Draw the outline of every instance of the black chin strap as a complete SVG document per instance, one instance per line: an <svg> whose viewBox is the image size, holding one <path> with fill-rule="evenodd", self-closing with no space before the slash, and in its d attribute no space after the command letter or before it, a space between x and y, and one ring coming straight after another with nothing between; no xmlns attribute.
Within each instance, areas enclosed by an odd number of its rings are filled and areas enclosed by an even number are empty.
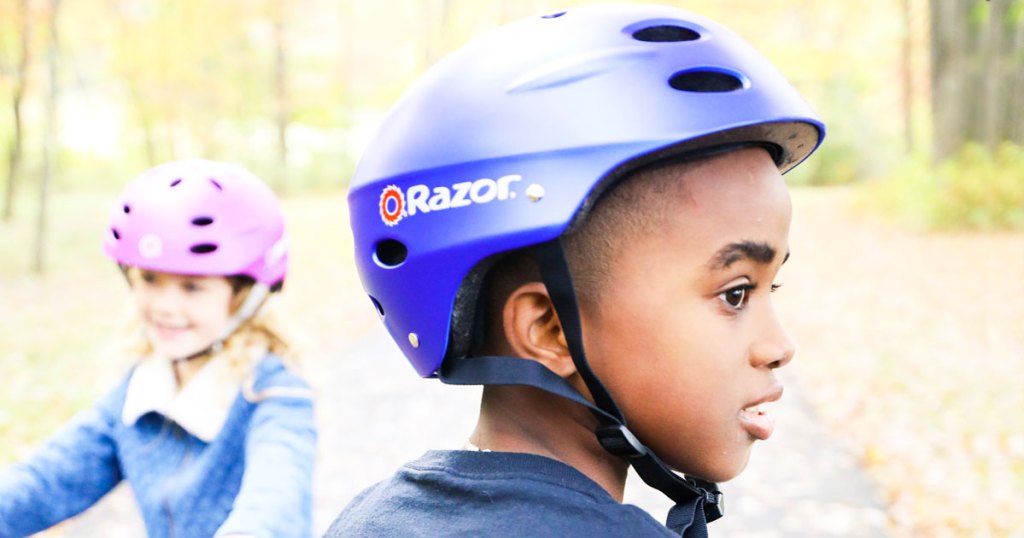
<svg viewBox="0 0 1024 538"><path fill-rule="evenodd" d="M723 496L716 484L698 479L683 477L673 471L633 435L626 425L626 421L614 400L589 366L583 349L581 324L572 280L560 241L556 240L533 247L533 253L562 325L567 344L575 365L594 399L592 404L564 380L538 362L516 358L489 356L445 361L439 373L442 382L455 385L522 385L531 386L568 399L589 409L600 423L595 433L602 447L610 453L626 459L645 483L663 493L677 504L669 512L666 525L681 536L688 538L703 538L707 536L705 524L720 518L724 512Z"/></svg>

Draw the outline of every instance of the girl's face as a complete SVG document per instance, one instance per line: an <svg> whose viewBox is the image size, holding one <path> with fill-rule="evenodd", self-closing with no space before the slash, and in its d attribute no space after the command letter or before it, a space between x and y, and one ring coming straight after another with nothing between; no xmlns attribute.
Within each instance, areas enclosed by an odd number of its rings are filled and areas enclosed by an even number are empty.
<svg viewBox="0 0 1024 538"><path fill-rule="evenodd" d="M156 354L170 359L183 358L205 349L221 336L230 318L234 293L230 283L225 277L183 275L143 270L131 270L129 274L133 296L144 326L145 335Z"/></svg>

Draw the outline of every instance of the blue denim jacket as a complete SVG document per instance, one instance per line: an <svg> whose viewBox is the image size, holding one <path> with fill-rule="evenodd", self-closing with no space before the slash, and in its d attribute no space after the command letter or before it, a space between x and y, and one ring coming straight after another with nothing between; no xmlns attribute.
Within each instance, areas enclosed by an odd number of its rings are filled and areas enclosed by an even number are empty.
<svg viewBox="0 0 1024 538"><path fill-rule="evenodd" d="M122 480L127 480L136 496L149 537L201 537L237 533L263 537L307 536L311 534L311 489L316 437L312 402L305 383L285 369L279 358L270 355L256 365L250 391L238 390L218 435L207 443L156 411L150 411L127 423L121 415L131 374L90 409L79 414L27 460L0 471L0 538L24 536L46 529L89 508ZM254 399L251 394L266 394Z"/></svg>

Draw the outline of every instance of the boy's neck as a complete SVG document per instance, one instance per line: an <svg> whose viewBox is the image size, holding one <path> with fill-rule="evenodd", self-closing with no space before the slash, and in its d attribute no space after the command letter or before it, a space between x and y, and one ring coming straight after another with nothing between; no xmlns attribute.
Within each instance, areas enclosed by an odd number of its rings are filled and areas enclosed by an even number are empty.
<svg viewBox="0 0 1024 538"><path fill-rule="evenodd" d="M628 465L625 461L606 452L599 444L594 433L597 423L590 411L577 404L535 388L523 386L485 386L483 394L479 419L470 440L473 445L486 450L536 454L560 461L578 470L601 486L618 502L622 502Z"/></svg>

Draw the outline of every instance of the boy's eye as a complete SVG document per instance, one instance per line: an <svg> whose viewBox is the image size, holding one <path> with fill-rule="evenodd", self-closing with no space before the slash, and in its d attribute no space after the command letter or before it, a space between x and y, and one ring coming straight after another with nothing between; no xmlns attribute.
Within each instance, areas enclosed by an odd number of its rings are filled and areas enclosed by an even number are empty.
<svg viewBox="0 0 1024 538"><path fill-rule="evenodd" d="M721 293L720 297L726 304L735 309L741 309L746 304L748 297L748 293L752 287L749 284L732 288Z"/></svg>

